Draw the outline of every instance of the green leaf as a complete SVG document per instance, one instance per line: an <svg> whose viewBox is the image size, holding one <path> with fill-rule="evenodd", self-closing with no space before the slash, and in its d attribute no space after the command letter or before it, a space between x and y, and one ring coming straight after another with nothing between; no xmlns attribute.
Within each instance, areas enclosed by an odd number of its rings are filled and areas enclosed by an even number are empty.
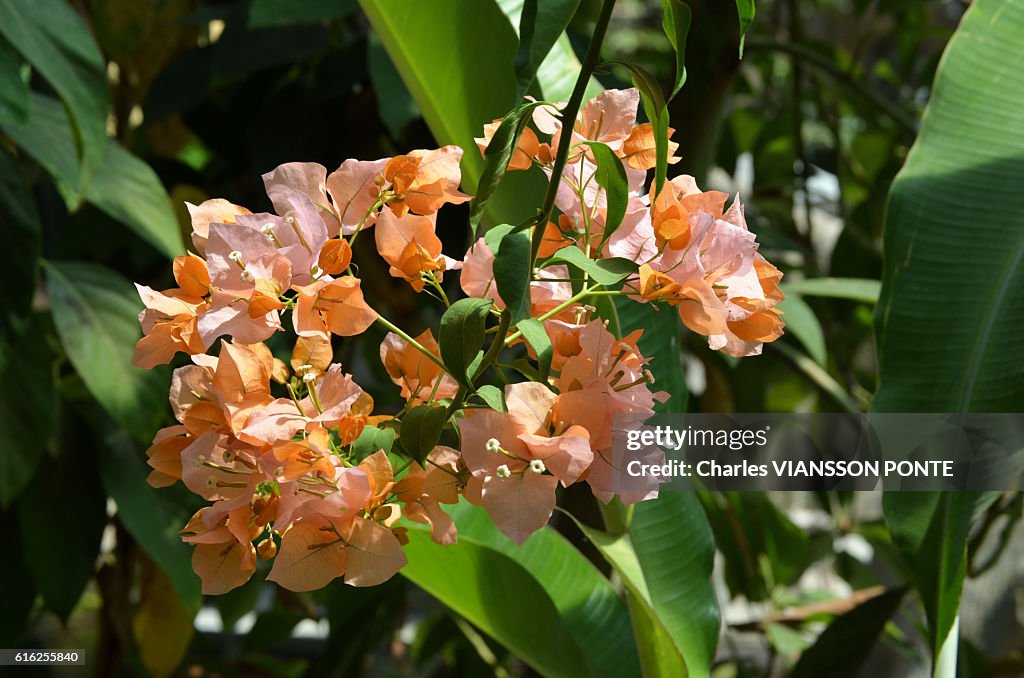
<svg viewBox="0 0 1024 678"><path fill-rule="evenodd" d="M498 293L505 303L513 324L530 316L531 308L530 283L531 279L531 239L529 230L509 231L500 239L494 252L493 272Z"/></svg>
<svg viewBox="0 0 1024 678"><path fill-rule="evenodd" d="M0 616L0 642L9 647L17 647L22 640L26 638L32 626L29 620L36 598L36 592L33 586L32 577L23 559L23 543L14 513L0 512L0 518L7 528L5 532L5 540L9 555L0 561L0 576L4 581L17 582L17 586L9 586L5 592L4 601L4 614Z"/></svg>
<svg viewBox="0 0 1024 678"><path fill-rule="evenodd" d="M656 79L640 66L621 62L609 62L625 67L629 70L633 84L639 89L643 104L645 114L652 126L656 147L655 188L655 197L660 192L667 178L668 144L669 114L664 95Z"/></svg>
<svg viewBox="0 0 1024 678"><path fill-rule="evenodd" d="M119 519L145 552L152 558L169 577L177 594L188 608L197 611L201 600L201 581L191 568L192 549L182 541L178 532L190 518L186 513L172 506L167 499L170 491L165 489L158 492L149 486L146 480L148 466L143 462L144 456L125 431L111 425L104 433L102 439L103 445L99 454L99 470L101 479L108 496L115 502Z"/></svg>
<svg viewBox="0 0 1024 678"><path fill-rule="evenodd" d="M690 492L663 492L657 499L641 502L636 505L629 530L650 596L652 607L679 649L690 673L696 676L708 675L713 662L719 631L720 620L715 592L710 580L714 564L715 543L703 509L695 494Z"/></svg>
<svg viewBox="0 0 1024 678"><path fill-rule="evenodd" d="M656 403L655 408L657 412L686 412L689 395L684 373L680 340L683 330L679 316L672 308L648 303L640 303L624 297L615 297L615 303L623 336L638 329L644 330L638 345L643 356L652 360L649 367L657 379L652 390L668 392L670 398L664 403Z"/></svg>
<svg viewBox="0 0 1024 678"><path fill-rule="evenodd" d="M525 95L536 78L538 70L567 27L580 4L580 0L525 0L519 22L519 45L514 61L518 82L518 96Z"/></svg>
<svg viewBox="0 0 1024 678"><path fill-rule="evenodd" d="M570 245L557 251L547 260L546 265L562 262L569 264L588 274L593 281L604 286L609 286L620 282L628 277L637 273L638 268L635 261L619 257L612 257L595 260L590 258L574 245Z"/></svg>
<svg viewBox="0 0 1024 678"><path fill-rule="evenodd" d="M788 290L789 294L785 300L779 304L779 309L783 312L787 331L801 342L807 350L811 358L820 365L827 365L827 350L823 332L819 321L813 310L800 296Z"/></svg>
<svg viewBox="0 0 1024 678"><path fill-rule="evenodd" d="M673 99L686 81L685 55L687 35L691 24L692 15L689 6L680 0L661 0L663 15L662 27L675 53L675 80L668 100Z"/></svg>
<svg viewBox="0 0 1024 678"><path fill-rule="evenodd" d="M94 264L65 262L45 262L48 294L53 308L54 321L66 353L88 389L105 409L123 426L139 440L148 441L165 419L167 388L166 373L138 369L131 365L134 344L141 335L137 318L141 304L130 283L109 269Z"/></svg>
<svg viewBox="0 0 1024 678"><path fill-rule="evenodd" d="M69 209L77 209L83 199L80 189L80 173L73 134L66 111L59 101L51 97L32 92L29 98L29 114L26 120L19 124L0 119L0 125L5 133L17 141L18 146L34 159L55 179Z"/></svg>
<svg viewBox="0 0 1024 678"><path fill-rule="evenodd" d="M87 196L87 200L109 215L129 227L138 235L168 257L173 257L185 254L185 245L170 199L159 178L149 165L111 140L104 149L102 165L97 169Z"/></svg>
<svg viewBox="0 0 1024 678"><path fill-rule="evenodd" d="M387 453L391 451L395 437L395 431L391 429L382 429L372 425L366 425L358 437L351 444L351 453L360 461L380 450Z"/></svg>
<svg viewBox="0 0 1024 678"><path fill-rule="evenodd" d="M58 401L56 395L56 358L43 331L42 324L35 321L29 323L23 334L10 346L11 358L0 370L0 428L3 432L3 443L0 447L0 506L7 507L24 489L45 456L54 446L51 438L56 419Z"/></svg>
<svg viewBox="0 0 1024 678"><path fill-rule="evenodd" d="M627 210L629 188L625 169L622 162L608 146L599 142L587 142L598 165L594 176L599 186L604 189L607 202L607 210L604 230L599 250L603 250L604 245L611 236L620 226Z"/></svg>
<svg viewBox="0 0 1024 678"><path fill-rule="evenodd" d="M0 3L0 31L10 42L53 87L63 102L70 117L79 152L71 155L81 157L81 171L78 183L72 186L79 193L86 192L93 170L100 165L106 140L106 121L110 101L105 62L88 28L71 6L62 0L39 0L29 3Z"/></svg>
<svg viewBox="0 0 1024 678"><path fill-rule="evenodd" d="M791 293L807 296L816 296L847 299L873 304L878 301L881 288L881 283L877 280L853 278L831 278L825 277L791 281L782 284L782 291L787 294Z"/></svg>
<svg viewBox="0 0 1024 678"><path fill-rule="evenodd" d="M546 383L551 367L553 356L553 347L549 337L541 321L535 318L526 318L516 324L523 337L537 355L540 379Z"/></svg>
<svg viewBox="0 0 1024 678"><path fill-rule="evenodd" d="M97 441L91 435L82 435L89 427L70 407L65 407L61 434L63 439L59 456L41 467L36 474L31 491L22 495L17 504L26 561L37 590L50 610L65 622L92 576L104 528L107 522L106 501L97 470ZM54 558L55 539L59 540L60 558ZM75 507L73 511L61 510L67 506ZM54 466L61 470L55 473Z"/></svg>
<svg viewBox="0 0 1024 678"><path fill-rule="evenodd" d="M576 524L586 537L593 544L621 578L627 593L627 602L645 676L688 676L689 672L681 654L661 619L654 611L649 591L634 547L628 534L614 535L590 527L573 518Z"/></svg>
<svg viewBox="0 0 1024 678"><path fill-rule="evenodd" d="M23 61L7 39L0 35L0 121L19 123L24 122L27 118L29 110L29 88L21 73Z"/></svg>
<svg viewBox="0 0 1024 678"><path fill-rule="evenodd" d="M372 32L367 37L367 67L372 82L381 119L385 124L392 137L398 139L406 124L420 117L420 113L398 74L377 34Z"/></svg>
<svg viewBox="0 0 1024 678"><path fill-rule="evenodd" d="M746 33L753 21L755 16L755 0L736 0L736 5L739 17L740 27L740 34L739 57L743 59L745 37Z"/></svg>
<svg viewBox="0 0 1024 678"><path fill-rule="evenodd" d="M17 139L20 146L43 166L58 182L69 208L76 209L82 197L125 225L169 258L185 253L185 246L170 199L154 171L144 162L124 149L115 140L108 140L102 151L102 164L96 169L87 193L83 196L75 192L80 181L79 170L74 161L74 148L67 116L59 102L43 95L33 94L31 100L31 114L27 122L21 126L3 125L4 131Z"/></svg>
<svg viewBox="0 0 1024 678"><path fill-rule="evenodd" d="M485 385L478 388L475 393L487 406L496 411L501 412L507 412L507 407L505 403L504 396L501 390L495 386L491 385Z"/></svg>
<svg viewBox="0 0 1024 678"><path fill-rule="evenodd" d="M499 531L484 510L463 500L449 510L459 529L459 544L468 541L502 552L527 570L549 595L569 632L579 644L594 675L639 676L639 668L636 649L632 643L623 642L630 632L628 610L610 583L578 549L551 527L542 528L520 546Z"/></svg>
<svg viewBox="0 0 1024 678"><path fill-rule="evenodd" d="M890 192L884 235L883 286L875 316L881 386L872 405L878 412L1017 412L1024 408L1024 365L1019 357L1020 332L1024 315L1024 197L1018 189L1024 163L1024 73L1006 61L1006 54L1015 53L1024 27L1024 0L978 0L969 7L943 55L918 137ZM933 653L958 640L952 635L965 571L965 539L978 504L986 498L973 493L888 493L883 504L894 540L909 565L928 615Z"/></svg>
<svg viewBox="0 0 1024 678"><path fill-rule="evenodd" d="M402 571L403 575L503 645L542 675L561 676L589 676L587 660L578 643L571 634L552 600L541 586L524 568L502 553L467 540L452 548L436 545L425 530L410 530L405 551L409 561Z"/></svg>
<svg viewBox="0 0 1024 678"><path fill-rule="evenodd" d="M542 101L521 104L505 115L487 147L485 154L485 164L478 183L476 194L470 203L470 211L469 220L471 232L471 239L475 241L484 210L505 176L508 165L514 155L521 136L530 121L533 110L547 103Z"/></svg>
<svg viewBox="0 0 1024 678"><path fill-rule="evenodd" d="M443 428L447 420L446 408L426 405L421 405L410 410L402 417L399 432L399 440L403 448L412 458L421 463L437 445Z"/></svg>
<svg viewBox="0 0 1024 678"><path fill-rule="evenodd" d="M455 144L466 150L462 162L464 190L474 193L484 167L484 159L476 149L474 138L480 136L483 125L503 115L520 102L516 100L517 83L512 63L517 47L516 34L508 19L493 0L463 3L447 2L409 2L405 0L359 0L361 5L437 141L442 144ZM498 192L491 198L488 210L490 223L516 223L534 214L544 190L543 175L533 172L516 172L506 178Z"/></svg>
<svg viewBox="0 0 1024 678"><path fill-rule="evenodd" d="M5 243L8 249L19 254L10 258L0 270L0 289L5 290L5 302L0 314L0 370L9 358L10 345L23 330L31 305L36 286L38 261L41 248L41 228L32 195L14 159L6 151L0 150L0 213L4 213Z"/></svg>
<svg viewBox="0 0 1024 678"><path fill-rule="evenodd" d="M904 589L894 589L869 599L832 621L811 647L802 654L791 674L792 678L811 678L824 675L836 678L854 678L860 674L860 669L868 658L870 651L883 631L885 626L899 607L905 593Z"/></svg>
<svg viewBox="0 0 1024 678"><path fill-rule="evenodd" d="M487 317L494 302L489 299L465 298L457 301L448 308L441 318L439 344L440 356L450 374L463 386L470 386L471 376L467 371L469 366L481 351L484 343Z"/></svg>
<svg viewBox="0 0 1024 678"><path fill-rule="evenodd" d="M544 99L551 101L567 101L570 97L581 68L581 64L575 53L568 35L563 32L558 38L551 49L538 68L535 81ZM517 31L522 28L522 16L525 0L494 0L504 13L513 29ZM587 99L602 92L604 87L592 76L585 91ZM538 2L538 9L542 11L547 3Z"/></svg>

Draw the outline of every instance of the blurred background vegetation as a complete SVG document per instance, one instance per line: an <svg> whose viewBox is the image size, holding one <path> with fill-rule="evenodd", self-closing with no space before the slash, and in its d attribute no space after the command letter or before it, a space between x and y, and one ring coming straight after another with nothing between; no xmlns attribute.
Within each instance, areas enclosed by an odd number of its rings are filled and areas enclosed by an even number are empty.
<svg viewBox="0 0 1024 678"><path fill-rule="evenodd" d="M286 161L313 161L334 169L346 158L374 159L439 144L356 1L43 0L0 5L0 211L6 260L0 273L6 298L0 318L0 495L6 547L0 570L6 593L0 620L0 647L84 647L94 675L525 675L531 672L510 650L401 577L368 591L337 585L313 594L294 594L263 583L262 575L228 595L202 601L186 548L174 534L196 507L187 492L153 491L145 483L144 449L157 427L171 420L165 398L170 370L143 373L127 368L139 305L127 281L170 287L170 263L191 230L184 204L219 196L257 211L269 207L259 175ZM764 254L787 272L789 334L759 358L736 361L709 351L698 336L683 337L689 408L695 411L861 411L878 388L872 317L882 271L882 231L889 188L917 134L940 56L968 3L913 0L762 0L739 60L739 27L733 2L688 0L694 16L687 49L688 81L670 109L682 160L669 172L694 174L702 187L741 192ZM927 675L929 662L920 603L902 600L906 572L884 527L878 496L725 494L703 497L718 552L715 580L724 623L715 676L785 675L819 638L820 629L884 586L865 618L849 620L843 640L866 675ZM1021 514L1020 496L1007 496L990 509L992 526L972 542L970 566L989 577L969 584L961 630L963 675L1022 675L1021 572L973 562L988 538L1016 550L1003 560L1019 564L1022 548L1007 538ZM661 6L653 0L618 0L603 55L640 63L665 84L671 81L674 58L660 28ZM360 258L357 247L364 287L388 317L415 333L437 320L373 255ZM335 356L386 412L400 405L377 356L380 337L373 329L363 341L337 342ZM447 253L457 257L467 246L466 209L449 208L439 222ZM584 0L567 32L577 55L587 44L600 3ZM836 292L798 282L823 277L859 279ZM612 69L597 76L606 88L629 85ZM500 117L514 102L506 101L478 124ZM823 675L806 662L800 675Z"/></svg>

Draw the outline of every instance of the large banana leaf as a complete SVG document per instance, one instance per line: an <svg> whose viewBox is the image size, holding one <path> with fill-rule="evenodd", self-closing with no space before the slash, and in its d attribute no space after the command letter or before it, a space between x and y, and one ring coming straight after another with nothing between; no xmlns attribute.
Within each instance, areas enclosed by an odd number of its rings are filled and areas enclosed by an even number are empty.
<svg viewBox="0 0 1024 678"><path fill-rule="evenodd" d="M435 137L440 144L456 144L465 150L462 166L466 191L473 193L485 163L473 140L481 135L483 125L503 116L516 104L517 79L513 64L519 42L510 21L493 0L476 0L472 2L409 2L405 0L359 0L361 5ZM534 214L543 192L543 177L535 172L515 172L509 174L489 205L490 222L517 223Z"/></svg>
<svg viewBox="0 0 1024 678"><path fill-rule="evenodd" d="M884 412L1014 412L1024 407L1024 364L1019 355L1021 328L1024 322L1024 193L1019 188L1024 171L1024 53L1018 47L1024 31L1024 0L977 0L968 10L942 58L920 134L892 188L886 222L884 280L876 318L881 383L873 409ZM965 569L965 537L981 496L965 494L890 493L885 499L886 513L894 539L911 566L928 615L933 649L937 654L954 627Z"/></svg>

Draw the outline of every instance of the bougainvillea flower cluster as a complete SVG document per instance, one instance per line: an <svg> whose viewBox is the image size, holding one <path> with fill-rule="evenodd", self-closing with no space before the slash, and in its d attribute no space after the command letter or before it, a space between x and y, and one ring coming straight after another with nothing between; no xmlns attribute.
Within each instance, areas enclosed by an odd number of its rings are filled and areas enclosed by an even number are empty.
<svg viewBox="0 0 1024 678"><path fill-rule="evenodd" d="M339 577L356 587L381 583L403 568L409 522L425 525L438 544L454 544L458 529L444 508L463 499L483 507L501 531L520 544L550 520L559 488L585 482L599 500L631 503L657 496L657 485L617 492L611 456L613 416L647 417L668 394L654 390L657 361L642 355L638 343L642 330L617 337L591 304L591 295L617 295L679 315L686 327L707 337L710 348L736 356L754 355L781 334L779 271L761 256L738 197L699 189L690 176L677 177L657 191L646 181L657 160L652 126L636 123L639 93L634 89L607 91L588 102L570 130L564 128L557 105L537 105L508 162L508 169L554 173L554 155L563 134L571 133L573 145L557 181L557 218L536 227L542 236L529 276L528 312L548 338L542 370L536 341L503 321L492 323L482 365L454 370L430 327L413 337L384 319L375 300L365 298L352 258L352 242L368 230L390 275L450 308L442 281L455 275L465 296L491 302L485 318L503 318L509 313L495 277L496 246L485 237L472 243L461 262L444 255L435 229L438 209L471 199L460 191L462 149L451 146L372 161L347 160L333 173L314 163L288 163L263 176L272 211L255 213L220 198L190 206L194 251L173 261L174 288L159 292L141 285L143 338L136 345L135 364L149 369L185 352L191 362L174 370L169 399L178 424L159 431L148 451L151 484L159 488L179 481L209 503L184 525L181 538L194 546L193 564L207 594L224 593L250 579L259 559L274 561L267 578L295 591L316 589ZM333 337L357 337L377 321L389 330L379 348L381 363L406 405L398 414L377 412L373 400L333 358ZM601 183L593 142L607 147L622 166L628 193L625 215L609 230L609 193ZM426 409L440 413L446 438L417 456L406 453L421 441L402 440L402 420ZM510 383L509 373L494 367L503 386L484 398L474 381L506 351L526 356L525 381ZM592 284L567 250L592 260L626 260L630 272L612 285ZM285 331L291 355L275 355L264 342ZM501 121L493 122L477 142L485 152Z"/></svg>

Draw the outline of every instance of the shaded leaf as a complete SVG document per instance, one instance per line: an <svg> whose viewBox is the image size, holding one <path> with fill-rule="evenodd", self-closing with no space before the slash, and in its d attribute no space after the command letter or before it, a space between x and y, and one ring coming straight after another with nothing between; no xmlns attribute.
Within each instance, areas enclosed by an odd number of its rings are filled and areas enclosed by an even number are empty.
<svg viewBox="0 0 1024 678"><path fill-rule="evenodd" d="M580 4L579 0L525 0L519 20L519 46L514 61L518 82L518 96L526 94L536 77L538 70L568 25Z"/></svg>
<svg viewBox="0 0 1024 678"><path fill-rule="evenodd" d="M0 270L0 289L5 290L5 302L0 314L0 371L9 357L11 341L24 330L36 285L38 260L41 248L41 227L31 194L13 158L5 151L0 151L0 211L4 214L5 244L12 251L17 252L19 256L11 257Z"/></svg>
<svg viewBox="0 0 1024 678"><path fill-rule="evenodd" d="M133 344L141 336L137 316L141 304L130 283L109 269L94 264L63 262L45 262L47 288L53 308L54 321L69 359L92 394L113 417L139 440L149 440L165 418L167 378L162 370L148 371L132 367Z"/></svg>
<svg viewBox="0 0 1024 678"><path fill-rule="evenodd" d="M441 319L439 341L440 356L450 374L462 385L469 385L471 378L467 369L480 352L484 342L487 317L494 302L488 299L466 298L457 301L446 310Z"/></svg>
<svg viewBox="0 0 1024 678"><path fill-rule="evenodd" d="M445 408L426 405L422 405L409 410L402 418L399 431L399 440L402 446L409 456L421 463L437 445L443 428L447 420L447 413Z"/></svg>
<svg viewBox="0 0 1024 678"><path fill-rule="evenodd" d="M29 89L27 83L22 79L21 72L23 61L7 39L0 35L0 121L7 121L17 123L23 122L28 117L29 101Z"/></svg>
<svg viewBox="0 0 1024 678"><path fill-rule="evenodd" d="M50 610L66 621L92 576L104 528L107 522L106 501L98 475L96 442L90 435L81 435L89 427L69 406L62 409L61 443L59 456L44 463L35 475L31 491L24 493L17 503L26 560L37 590ZM60 558L54 558L55 540L59 543ZM74 506L74 511L60 510L62 506Z"/></svg>
<svg viewBox="0 0 1024 678"><path fill-rule="evenodd" d="M124 431L111 426L103 434L99 465L101 479L108 496L115 502L119 519L141 547L166 573L177 595L188 608L198 611L201 598L199 577L193 572L191 564L192 549L182 541L178 531L187 523L188 513L170 505L168 490L156 491L147 484L148 469L143 453Z"/></svg>
<svg viewBox="0 0 1024 678"><path fill-rule="evenodd" d="M871 648L875 645L885 626L899 607L905 592L901 589L894 589L883 593L864 602L832 621L825 629L811 647L804 652L793 669L792 678L811 678L827 674L836 678L853 678L860 675L860 669L868 658Z"/></svg>
<svg viewBox="0 0 1024 678"><path fill-rule="evenodd" d="M44 457L52 448L51 435L55 425L58 401L56 392L55 369L56 359L39 322L32 322L11 349L12 358L0 370L0 426L3 432L3 443L0 447L0 505L7 507L23 490Z"/></svg>
<svg viewBox="0 0 1024 678"><path fill-rule="evenodd" d="M499 241L496 248L492 247L494 254L493 271L498 294L505 303L513 324L530 316L531 306L530 286L531 276L531 239L529 231L508 231Z"/></svg>

